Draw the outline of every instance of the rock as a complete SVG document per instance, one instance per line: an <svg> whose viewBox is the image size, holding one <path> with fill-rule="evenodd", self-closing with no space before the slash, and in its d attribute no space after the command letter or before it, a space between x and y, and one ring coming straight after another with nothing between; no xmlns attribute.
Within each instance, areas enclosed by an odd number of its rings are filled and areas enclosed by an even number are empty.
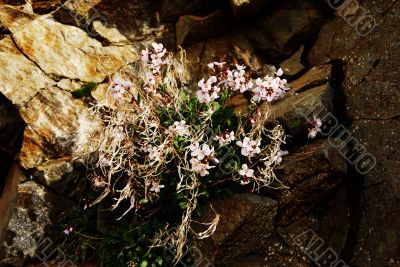
<svg viewBox="0 0 400 267"><path fill-rule="evenodd" d="M293 76L297 74L302 71L305 67L304 66L301 62L301 57L303 53L304 49L304 46L301 46L299 50L288 59L287 59L280 64L280 66L282 69L285 75Z"/></svg>
<svg viewBox="0 0 400 267"><path fill-rule="evenodd" d="M355 139L363 148L358 155L359 159L355 165L356 170L364 174L364 181L362 190L363 202L360 221L358 227L358 233L355 237L355 241L353 261L360 266L398 266L400 263L400 256L398 252L398 244L400 244L399 226L400 224L400 183L399 179L400 161L400 146L399 141L400 123L398 119L391 120L360 120L354 121L349 130ZM375 159L372 163L362 167L364 160L369 157L362 156L362 153Z"/></svg>
<svg viewBox="0 0 400 267"><path fill-rule="evenodd" d="M63 218L63 214L67 209L69 205L68 200L56 195L50 193L42 186L32 181L23 183L18 186L17 201L11 217L5 239L6 240L0 248L0 264L7 264L17 266L22 266L24 261L35 258L39 258L42 254L46 255L54 249L56 245L56 240L60 233L59 224ZM48 243L50 247L44 247L44 242Z"/></svg>
<svg viewBox="0 0 400 267"><path fill-rule="evenodd" d="M37 18L37 15L25 11L20 9L13 6L6 5L2 5L0 9L0 27L8 30L11 32L15 32L19 29L24 25L30 22L36 18Z"/></svg>
<svg viewBox="0 0 400 267"><path fill-rule="evenodd" d="M100 20L97 20L93 22L93 30L99 35L103 38L105 39L112 44L125 44L129 43L128 39L118 31L118 29L110 27L106 27L108 26Z"/></svg>
<svg viewBox="0 0 400 267"><path fill-rule="evenodd" d="M0 92L6 96L12 103L18 107L22 107L43 88L46 88L56 83L54 81L46 76L44 72L39 69L35 64L20 53L10 37L6 37L0 41L0 65L3 69L0 73ZM22 83L25 86L21 86Z"/></svg>
<svg viewBox="0 0 400 267"><path fill-rule="evenodd" d="M304 1L300 2L296 1L288 1L280 5L279 5L275 11L260 20L260 22L255 24L249 25L243 28L255 42L259 48L266 52L273 52L272 57L277 57L273 54L284 56L288 56L297 50L309 38L318 31L320 25L324 17L318 6L309 1Z"/></svg>
<svg viewBox="0 0 400 267"><path fill-rule="evenodd" d="M276 202L272 199L250 194L242 194L231 198L219 199L212 201L211 204L216 213L220 214L220 219L215 232L211 237L202 240L196 241L196 245L200 250L203 256L209 259L211 263L217 266L230 266L245 255L257 254L258 252L262 251L263 245L267 242L272 230L277 207ZM215 214L210 207L202 218L202 222L209 222L214 218Z"/></svg>
<svg viewBox="0 0 400 267"><path fill-rule="evenodd" d="M46 14L51 12L55 10L61 6L65 0L49 0L47 1L33 0L31 5L34 12L38 14Z"/></svg>
<svg viewBox="0 0 400 267"><path fill-rule="evenodd" d="M217 38L207 40L201 59L202 68L202 72L206 73L208 68L207 65L208 63L216 61L221 62L226 62L231 65L238 64L243 64L247 66L246 70L256 74L265 72L264 66L260 57L256 55L255 50L248 38L242 34L238 33L234 33Z"/></svg>
<svg viewBox="0 0 400 267"><path fill-rule="evenodd" d="M271 115L269 119L270 122L277 121L283 126L287 134L293 137L304 139L308 134L308 129L310 126L310 122L315 114L321 119L333 110L333 98L334 92L330 85L327 82L326 84L298 93L272 104L270 107L266 104L261 105L262 110L270 109Z"/></svg>
<svg viewBox="0 0 400 267"><path fill-rule="evenodd" d="M290 82L290 90L288 93L292 94L293 93L310 88L329 82L331 78L332 66L333 65L328 64L327 65L323 65L315 67L312 68L299 78L294 81Z"/></svg>
<svg viewBox="0 0 400 267"><path fill-rule="evenodd" d="M22 142L22 136L25 126L23 121L18 112L17 108L7 99L0 93L0 112L1 116L0 121L0 150L7 154L9 158L14 159L20 149Z"/></svg>
<svg viewBox="0 0 400 267"><path fill-rule="evenodd" d="M263 9L269 6L275 2L275 1L252 0L230 0L231 7L235 16L239 18L241 17L245 17L253 15Z"/></svg>
<svg viewBox="0 0 400 267"><path fill-rule="evenodd" d="M63 158L47 161L45 164L37 166L32 172L32 178L36 181L47 186L52 189L58 194L62 195L71 199L79 199L82 195L84 189L87 182L86 177L85 169L77 162L72 161L70 157L65 157L67 158Z"/></svg>
<svg viewBox="0 0 400 267"><path fill-rule="evenodd" d="M47 75L55 79L65 78L76 79L87 82L101 82L108 76L127 64L136 60L139 56L134 54L130 46L116 46L104 47L96 40L88 37L84 31L72 26L66 26L46 17L42 17L27 24L21 30L13 34L14 39L16 44L25 56L36 63Z"/></svg>
<svg viewBox="0 0 400 267"><path fill-rule="evenodd" d="M277 219L277 224L282 225L288 225L307 214L316 204L324 199L328 199L330 194L339 186L344 175L347 171L347 163L346 158L341 155L338 149L346 144L337 140L319 140L292 152L284 158L283 164L277 168L282 184L290 188L280 190L277 200L279 204Z"/></svg>
<svg viewBox="0 0 400 267"><path fill-rule="evenodd" d="M98 18L98 15L94 7L102 1L100 0L87 0L83 1L77 0L67 0L58 10L53 13L53 17L62 23L84 28L88 30L91 23L94 19Z"/></svg>
<svg viewBox="0 0 400 267"><path fill-rule="evenodd" d="M61 79L61 80L57 82L57 87L58 87L62 89L67 91L72 92L81 88L84 84L83 82L75 81L77 80L65 79Z"/></svg>
<svg viewBox="0 0 400 267"><path fill-rule="evenodd" d="M160 14L162 20L175 22L179 17L179 16L184 15L202 12L203 13L208 11L212 11L219 7L223 2L219 0L195 0L191 1L181 0L163 0L161 6L159 10Z"/></svg>
<svg viewBox="0 0 400 267"><path fill-rule="evenodd" d="M219 10L204 17L191 15L187 15L181 16L177 22L175 27L176 31L176 35L177 45L186 45L197 42L207 39L215 37L223 33L229 29L231 20L229 16L225 11Z"/></svg>
<svg viewBox="0 0 400 267"><path fill-rule="evenodd" d="M13 210L15 205L17 194L17 187L23 175L21 171L17 165L14 163L10 170L6 176L1 175L6 181L0 183L2 185L0 188L0 214L2 215L0 218L0 244L3 244L5 236L11 216Z"/></svg>
<svg viewBox="0 0 400 267"><path fill-rule="evenodd" d="M21 163L24 168L33 168L40 165L49 160L75 155L83 147L88 144L90 139L101 127L100 121L92 116L81 100L74 99L70 93L61 90L57 88L52 88L42 91L33 98L25 107L20 110L21 115L28 126L24 134L24 140L20 155L20 159Z"/></svg>

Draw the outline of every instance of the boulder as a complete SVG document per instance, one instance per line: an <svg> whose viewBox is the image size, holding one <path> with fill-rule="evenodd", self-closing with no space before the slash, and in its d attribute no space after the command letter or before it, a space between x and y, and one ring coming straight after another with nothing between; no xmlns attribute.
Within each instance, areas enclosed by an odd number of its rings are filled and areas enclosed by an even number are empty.
<svg viewBox="0 0 400 267"><path fill-rule="evenodd" d="M52 252L56 245L56 241L61 231L59 227L59 222L63 219L63 215L69 206L69 202L66 199L48 192L44 187L34 182L30 181L19 185L18 190L16 204L11 217L5 237L5 241L0 249L0 264L7 264L15 266L22 266L24 262L30 259L39 259L47 255ZM50 246L43 246L44 242Z"/></svg>
<svg viewBox="0 0 400 267"><path fill-rule="evenodd" d="M203 13L207 12L214 11L220 6L222 5L223 1L217 0L195 0L191 1L181 0L163 0L159 10L162 21L170 21L175 22L181 15L185 15L197 13Z"/></svg>
<svg viewBox="0 0 400 267"><path fill-rule="evenodd" d="M231 266L237 261L246 255L256 254L262 250L272 231L277 207L277 202L269 198L257 196L257 195L247 193L229 198L217 199L211 202L212 208L208 208L201 220L203 222L208 222L212 221L215 215L214 211L221 216L215 232L212 236L206 239L196 241L195 244L205 258L209 259L211 263L217 266Z"/></svg>

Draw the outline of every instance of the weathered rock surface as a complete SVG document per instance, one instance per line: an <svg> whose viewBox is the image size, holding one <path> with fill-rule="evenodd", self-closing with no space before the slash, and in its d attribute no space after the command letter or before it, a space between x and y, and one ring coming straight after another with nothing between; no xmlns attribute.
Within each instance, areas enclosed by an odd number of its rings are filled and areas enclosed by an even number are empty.
<svg viewBox="0 0 400 267"><path fill-rule="evenodd" d="M271 199L251 194L242 194L230 198L213 200L211 204L216 213L220 214L220 219L215 232L211 237L203 240L196 241L197 245L204 257L209 259L211 263L217 266L230 266L242 257L246 255L256 254L262 250L270 235L273 227L277 206L275 201ZM212 209L208 209L202 219L208 222L214 218L215 214Z"/></svg>
<svg viewBox="0 0 400 267"><path fill-rule="evenodd" d="M286 75L293 76L297 74L302 71L305 67L301 62L301 58L304 50L304 46L301 46L300 49L289 58L284 61L280 64L280 66L285 74Z"/></svg>
<svg viewBox="0 0 400 267"><path fill-rule="evenodd" d="M215 37L223 33L228 30L231 22L229 15L224 11L220 10L213 13L203 17L200 16L188 15L181 16L177 22L175 27L176 31L176 37L177 45L187 45L191 43L198 42L207 39Z"/></svg>
<svg viewBox="0 0 400 267"><path fill-rule="evenodd" d="M268 53L273 53L270 55L279 54L288 56L297 50L309 38L318 31L320 25L324 17L319 8L319 6L310 1L287 1L276 8L272 15L268 15L261 20L260 23L253 26L249 26L244 29L249 35L258 47Z"/></svg>
<svg viewBox="0 0 400 267"><path fill-rule="evenodd" d="M83 1L77 0L67 0L58 10L53 13L53 17L64 24L72 25L83 28L89 30L90 25L92 21L99 18L99 16L94 7L102 1L100 0L87 0Z"/></svg>
<svg viewBox="0 0 400 267"><path fill-rule="evenodd" d="M88 82L101 82L106 77L125 65L138 59L138 55L134 54L130 46L112 47L103 47L101 43L89 37L85 32L78 28L61 24L49 18L41 17L24 26L21 30L13 34L13 39L18 47L26 57L33 61L49 76L56 79L64 78L77 79Z"/></svg>
<svg viewBox="0 0 400 267"><path fill-rule="evenodd" d="M20 110L22 117L27 124L27 128L24 134L24 141L20 155L20 159L21 163L24 168L32 168L40 165L48 160L71 156L75 154L81 146L88 142L93 134L102 127L98 119L92 117L87 108L81 100L74 99L70 93L61 90L57 88L51 88L42 91L33 98L25 107Z"/></svg>
<svg viewBox="0 0 400 267"><path fill-rule="evenodd" d="M159 9L160 15L162 20L175 22L181 15L195 14L200 12L203 13L209 11L214 11L224 2L219 0L195 0L191 1L181 0L163 0Z"/></svg>
<svg viewBox="0 0 400 267"><path fill-rule="evenodd" d="M55 247L59 229L58 224L62 218L62 214L68 208L68 201L62 197L54 195L46 191L45 188L33 182L26 182L18 185L17 202L10 220L4 243L0 249L0 264L10 264L16 266L22 266L23 262L30 258L35 258L42 255L36 253L42 253L45 255ZM41 244L40 240L44 240L44 238L48 238L48 240L52 240L52 245L44 251L36 251Z"/></svg>
<svg viewBox="0 0 400 267"><path fill-rule="evenodd" d="M30 22L36 18L38 17L38 16L32 13L27 12L16 7L7 5L1 5L1 2L0 5L0 28L3 28L8 30L11 32L15 32L24 25Z"/></svg>
<svg viewBox="0 0 400 267"><path fill-rule="evenodd" d="M294 137L307 136L310 125L310 122L315 114L317 117L322 118L327 114L333 110L333 100L334 92L331 86L327 82L326 84L298 93L283 99L274 104L269 107L271 114L269 121L278 121L285 129L286 133ZM262 108L267 108L267 106L263 104Z"/></svg>
<svg viewBox="0 0 400 267"><path fill-rule="evenodd" d="M289 94L293 93L310 88L329 82L331 78L332 67L329 63L325 65L318 66L312 68L299 78L294 81L290 82L290 89Z"/></svg>
<svg viewBox="0 0 400 267"><path fill-rule="evenodd" d="M399 80L399 49L400 41L398 31L400 6L400 2L384 1L375 2L367 0L360 3L370 16L377 22L377 26L366 36L359 36L360 29L355 24L352 28L342 17L335 18L321 28L318 38L308 57L310 64L319 64L327 60L341 60L346 67L344 74L345 78L342 86L346 104L345 109L349 118L353 120L350 127L356 144L365 146L361 152L369 153L376 158L376 166L368 172L358 164L354 165L363 172L364 184L362 189L363 203L361 215L358 219L357 233L347 238L355 240L347 253L351 265L357 266L398 266L400 262L398 250L399 238L399 224L398 207L400 206L398 176L398 153L400 149L398 131L399 126L398 117L400 113L398 88ZM357 13L349 18L357 19Z"/></svg>
<svg viewBox="0 0 400 267"><path fill-rule="evenodd" d="M0 222L0 244L3 244L5 236L11 216L13 210L16 202L17 190L18 185L23 175L20 170L18 166L14 164L6 176L2 177L5 181L0 183L2 185L4 185L0 187L0 215L1 213Z"/></svg>
<svg viewBox="0 0 400 267"><path fill-rule="evenodd" d="M4 94L14 104L20 107L24 106L33 97L41 90L56 83L51 79L32 62L23 55L14 44L10 37L6 37L0 41L0 65L3 69L0 73L0 92Z"/></svg>
<svg viewBox="0 0 400 267"><path fill-rule="evenodd" d="M282 165L278 166L277 172L281 178L281 182L289 189L282 189L277 199L279 207L278 209L277 224L287 225L292 223L304 216L320 201L327 200L332 192L339 186L347 171L347 163L346 159L338 150L347 144L333 139L326 139L324 140L319 140L303 147L293 152L286 156Z"/></svg>

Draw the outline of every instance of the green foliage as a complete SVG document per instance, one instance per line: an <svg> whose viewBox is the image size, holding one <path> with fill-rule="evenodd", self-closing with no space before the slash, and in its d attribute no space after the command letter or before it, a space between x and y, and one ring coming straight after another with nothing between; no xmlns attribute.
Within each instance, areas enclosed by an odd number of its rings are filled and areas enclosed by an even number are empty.
<svg viewBox="0 0 400 267"><path fill-rule="evenodd" d="M91 91L95 90L97 88L98 84L93 82L89 82L87 83L86 83L80 88L72 92L72 95L76 98L81 98L90 95Z"/></svg>

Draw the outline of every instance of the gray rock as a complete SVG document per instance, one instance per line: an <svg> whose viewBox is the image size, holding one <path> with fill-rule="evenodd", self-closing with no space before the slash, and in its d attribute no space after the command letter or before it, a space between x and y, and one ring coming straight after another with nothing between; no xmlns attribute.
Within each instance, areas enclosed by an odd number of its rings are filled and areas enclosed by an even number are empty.
<svg viewBox="0 0 400 267"><path fill-rule="evenodd" d="M26 182L18 185L17 202L9 223L4 242L0 249L0 264L10 264L16 266L21 266L27 260L40 257L43 255L48 255L56 245L56 238L60 235L59 223L69 204L67 200L59 196L49 193L44 187L32 182ZM44 241L48 244L52 244L48 247L44 246Z"/></svg>

